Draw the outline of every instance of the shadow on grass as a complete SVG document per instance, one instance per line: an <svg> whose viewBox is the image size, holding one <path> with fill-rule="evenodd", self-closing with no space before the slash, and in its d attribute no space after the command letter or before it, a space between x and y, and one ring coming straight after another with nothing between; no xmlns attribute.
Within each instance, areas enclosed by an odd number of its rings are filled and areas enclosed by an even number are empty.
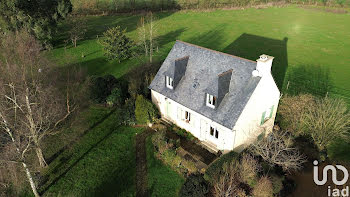
<svg viewBox="0 0 350 197"><path fill-rule="evenodd" d="M327 95L331 91L332 87L329 70L323 67L315 65L302 65L295 67L291 68L287 76L288 89L286 89L287 94L295 95L303 93L303 94L308 93L313 95L322 97Z"/></svg>
<svg viewBox="0 0 350 197"><path fill-rule="evenodd" d="M80 135L74 139L69 143L67 144L59 150L49 158L48 157L46 161L48 165L54 160L62 153L67 149L73 145L79 139L86 135L89 131L93 129L103 122L114 113L117 109L118 108L113 108L109 113L102 117L102 118L87 129Z"/></svg>
<svg viewBox="0 0 350 197"><path fill-rule="evenodd" d="M115 131L114 129L109 132L102 138L91 146L87 151L78 158L77 159L76 161L67 168L57 177L48 185L40 191L40 193L41 195L45 193L50 187L54 185L63 177L77 164L87 155L96 147L109 137ZM95 127L103 121L102 121L94 124L94 128ZM85 131L80 137L80 138L87 133ZM53 171L59 171L55 169L54 169ZM89 131L90 129L86 130ZM61 152L62 153L65 149ZM63 147L66 148L68 147ZM68 157L67 159L69 159Z"/></svg>
<svg viewBox="0 0 350 197"><path fill-rule="evenodd" d="M202 33L198 34L195 36L185 40L184 41L189 43L214 50L218 50L221 51L219 47L224 41L225 37L223 34L224 26L220 26L216 28L214 29L216 30L212 30Z"/></svg>
<svg viewBox="0 0 350 197"><path fill-rule="evenodd" d="M119 26L123 29L126 29L127 32L131 32L137 29L137 25L140 19L143 14L130 15L122 14L124 15L106 16L86 16L87 24L86 33L83 40L97 39L97 36L101 36L107 29L112 27ZM66 22L62 22L58 28L58 33L54 36L53 45L56 47L64 47L64 41L69 39L68 26ZM171 16L174 12L163 12L155 14L158 20Z"/></svg>
<svg viewBox="0 0 350 197"><path fill-rule="evenodd" d="M265 54L275 57L273 61L272 70L272 74L279 89L281 90L285 86L284 81L286 73L288 67L287 44L288 38L285 37L283 40L274 39L250 34L244 33L236 39L233 43L226 47L223 51L224 52L255 61L260 55Z"/></svg>

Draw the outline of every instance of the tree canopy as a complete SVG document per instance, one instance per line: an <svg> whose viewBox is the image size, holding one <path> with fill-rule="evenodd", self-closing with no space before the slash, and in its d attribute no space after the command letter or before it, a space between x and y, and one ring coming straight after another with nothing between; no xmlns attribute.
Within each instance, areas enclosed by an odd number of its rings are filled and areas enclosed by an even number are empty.
<svg viewBox="0 0 350 197"><path fill-rule="evenodd" d="M52 34L56 27L59 20L66 18L68 14L72 11L72 5L70 0L30 0L32 1L24 0L2 0L0 3L0 32L15 31L22 29L24 29L34 36L46 47L50 46L50 43L52 39Z"/></svg>

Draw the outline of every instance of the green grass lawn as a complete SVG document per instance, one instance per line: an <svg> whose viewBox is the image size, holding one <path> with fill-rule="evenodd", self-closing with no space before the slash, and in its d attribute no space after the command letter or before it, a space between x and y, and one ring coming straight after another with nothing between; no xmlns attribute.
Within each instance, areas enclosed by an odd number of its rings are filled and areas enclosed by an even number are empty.
<svg viewBox="0 0 350 197"><path fill-rule="evenodd" d="M139 128L123 127L119 126L119 111L117 110L107 117L103 116L111 110L106 109L105 113L101 109L93 109L84 114L88 121L82 121L82 124L92 125L97 122L100 123L91 129L71 146L66 149L54 160L50 164L45 174L47 181L41 188L45 196L135 196L135 170L136 166L135 159L135 135L143 130ZM70 128L79 130L80 124L75 124ZM101 121L101 114L105 119Z"/></svg>
<svg viewBox="0 0 350 197"><path fill-rule="evenodd" d="M165 165L159 160L155 157L155 151L150 137L148 137L146 141L147 164L148 174L148 188L150 196L165 197L174 197L178 196L178 194L185 180L185 179L174 171L168 166Z"/></svg>
<svg viewBox="0 0 350 197"><path fill-rule="evenodd" d="M280 8L274 7L263 9L256 9L252 8L241 10L218 10L209 12L189 11L157 13L158 21L158 37L159 51L156 55L155 60L164 60L175 41L178 39L213 49L245 57L249 59L256 60L260 54L264 53L274 56L273 74L279 86L284 88L290 79L289 87L304 87L304 91L317 92L319 88L322 94L327 91L350 98L350 69L349 65L350 43L350 14L340 14L300 8L293 6ZM101 35L109 27L119 25L127 30L127 34L135 40L137 36L137 25L140 15L120 15L116 16L88 16L88 23L89 27L86 40L79 42L77 49L70 46L65 51L61 40L66 39L64 23L60 28L60 34L56 42L56 47L49 53L50 57L59 61L74 64L78 63L88 70L88 73L100 75L109 73L118 77L123 75L133 68L139 65L136 59L127 60L120 63L113 61L107 61L104 57L101 47L97 42L97 35ZM306 85L300 85L300 81L306 81ZM330 87L323 87L323 83ZM86 57L82 58L82 52Z"/></svg>

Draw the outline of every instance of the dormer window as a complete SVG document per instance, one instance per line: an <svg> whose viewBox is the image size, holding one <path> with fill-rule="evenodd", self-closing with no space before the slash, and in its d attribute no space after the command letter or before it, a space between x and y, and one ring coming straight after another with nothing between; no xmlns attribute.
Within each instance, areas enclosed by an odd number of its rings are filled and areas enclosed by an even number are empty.
<svg viewBox="0 0 350 197"><path fill-rule="evenodd" d="M207 100L206 104L208 107L215 108L216 101L216 97L212 95L208 94L207 95Z"/></svg>
<svg viewBox="0 0 350 197"><path fill-rule="evenodd" d="M173 79L171 77L167 76L166 77L166 87L170 89L173 89L174 83Z"/></svg>

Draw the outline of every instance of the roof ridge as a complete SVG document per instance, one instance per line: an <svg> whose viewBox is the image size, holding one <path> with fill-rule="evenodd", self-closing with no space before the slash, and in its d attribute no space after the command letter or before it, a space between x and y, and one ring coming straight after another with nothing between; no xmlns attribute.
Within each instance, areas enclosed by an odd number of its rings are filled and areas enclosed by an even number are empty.
<svg viewBox="0 0 350 197"><path fill-rule="evenodd" d="M189 56L184 56L186 57L182 57L180 58L174 60L177 61L178 61L189 58Z"/></svg>
<svg viewBox="0 0 350 197"><path fill-rule="evenodd" d="M192 46L196 46L195 47L204 49L218 53L225 55L231 56L237 58L244 60L245 60L256 63L256 61L250 60L245 58L230 54L219 51L218 51L204 47L197 45L189 43L184 41L178 40L175 41L181 42Z"/></svg>
<svg viewBox="0 0 350 197"><path fill-rule="evenodd" d="M233 69L232 68L228 70L223 72L218 75L220 77L225 75L229 73L232 73Z"/></svg>

